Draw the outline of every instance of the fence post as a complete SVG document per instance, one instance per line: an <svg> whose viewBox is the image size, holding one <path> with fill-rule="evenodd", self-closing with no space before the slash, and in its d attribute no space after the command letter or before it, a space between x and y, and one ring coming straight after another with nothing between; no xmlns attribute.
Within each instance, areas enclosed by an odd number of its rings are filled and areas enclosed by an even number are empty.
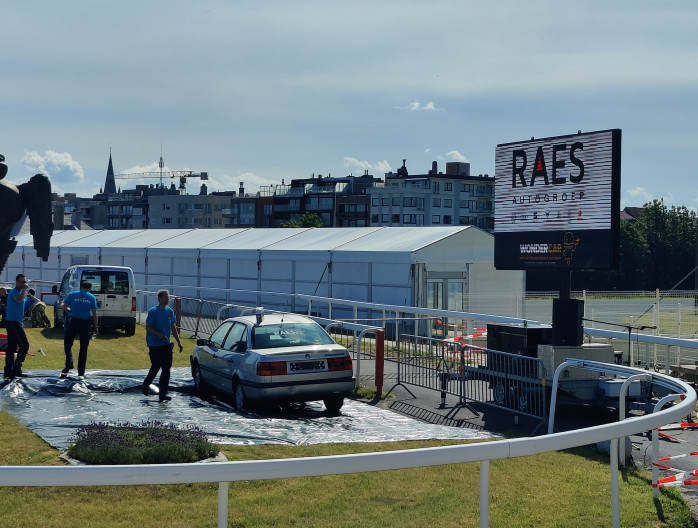
<svg viewBox="0 0 698 528"><path fill-rule="evenodd" d="M219 482L218 497L218 528L226 528L228 525L228 492L229 482Z"/></svg>
<svg viewBox="0 0 698 528"><path fill-rule="evenodd" d="M677 338L680 339L681 337L681 303L677 303ZM681 366L681 359L680 361L681 353L681 348L679 345L677 348L677 366Z"/></svg>
<svg viewBox="0 0 698 528"><path fill-rule="evenodd" d="M377 329L375 335L375 343L376 347L375 354L375 382L377 394L377 398L381 398L384 379L384 364L385 352L384 348L385 342L385 329Z"/></svg>
<svg viewBox="0 0 698 528"><path fill-rule="evenodd" d="M181 298L177 296L174 300L175 310L176 322L176 326L177 334L181 334L181 319L182 311Z"/></svg>
<svg viewBox="0 0 698 528"><path fill-rule="evenodd" d="M480 527L485 528L489 527L489 478L490 460L482 460L480 463L480 493L479 497L480 515Z"/></svg>
<svg viewBox="0 0 698 528"><path fill-rule="evenodd" d="M199 300L199 306L197 312L197 318L195 330L193 338L198 338L198 333L202 314L201 314L203 302L202 300Z"/></svg>

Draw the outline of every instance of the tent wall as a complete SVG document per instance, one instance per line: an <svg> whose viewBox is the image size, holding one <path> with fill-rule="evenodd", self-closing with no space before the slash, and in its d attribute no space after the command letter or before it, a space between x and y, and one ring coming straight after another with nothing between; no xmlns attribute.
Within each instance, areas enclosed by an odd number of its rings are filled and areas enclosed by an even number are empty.
<svg viewBox="0 0 698 528"><path fill-rule="evenodd" d="M65 269L77 260L91 264L131 266L134 272L138 289L170 287L175 295L193 297L251 305L260 304L276 309L307 311L307 302L263 293L238 293L224 290L242 290L256 292L297 293L391 305L425 306L429 282L443 280L445 285L461 282L462 296L469 294L471 298L496 294L513 296L524 289L524 271L496 271L493 266L493 236L472 227L433 228L404 228L346 228L334 231L299 229L254 229L236 230L229 235L208 233L203 230L159 230L107 231L87 233L59 232L53 237L50 259L44 263L34 255L31 237L18 236L18 246L2 275L7 284L21 271L34 280L46 281L43 291L50 291L51 284L59 281ZM352 318L353 310L333 307L333 317ZM313 311L324 316L329 315L326 303L313 303ZM475 303L467 308L476 312L482 305ZM370 318L378 315L362 312L359 317Z"/></svg>

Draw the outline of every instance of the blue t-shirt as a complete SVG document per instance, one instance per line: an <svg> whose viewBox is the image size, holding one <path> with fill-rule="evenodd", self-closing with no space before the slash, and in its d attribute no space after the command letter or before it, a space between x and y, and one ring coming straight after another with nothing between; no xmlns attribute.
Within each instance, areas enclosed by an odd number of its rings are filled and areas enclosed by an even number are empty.
<svg viewBox="0 0 698 528"><path fill-rule="evenodd" d="M15 299L15 297L22 294L21 290L17 288L14 288L8 292L6 315L6 320L22 323L24 316L24 304L26 301L26 297L19 304Z"/></svg>
<svg viewBox="0 0 698 528"><path fill-rule="evenodd" d="M156 335L150 332L147 332L146 339L147 346L162 346L171 343L169 337L171 333L171 328L175 321L175 315L174 311L171 307L167 306L163 309L156 305L149 310L145 323L149 323L154 330L168 337L167 343L163 341Z"/></svg>
<svg viewBox="0 0 698 528"><path fill-rule="evenodd" d="M97 304L96 297L88 291L80 290L77 291L73 291L65 298L64 303L70 307L70 314L71 318L89 320L92 316L92 310L97 308Z"/></svg>

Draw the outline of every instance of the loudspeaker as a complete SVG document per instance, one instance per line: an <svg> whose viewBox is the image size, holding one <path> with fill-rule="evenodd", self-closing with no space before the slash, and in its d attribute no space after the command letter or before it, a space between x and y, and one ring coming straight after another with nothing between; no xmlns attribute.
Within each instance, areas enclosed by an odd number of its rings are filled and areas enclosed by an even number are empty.
<svg viewBox="0 0 698 528"><path fill-rule="evenodd" d="M584 309L584 301L575 299L553 299L553 326L552 337L553 345L560 346L580 346L583 342L583 330L582 321Z"/></svg>

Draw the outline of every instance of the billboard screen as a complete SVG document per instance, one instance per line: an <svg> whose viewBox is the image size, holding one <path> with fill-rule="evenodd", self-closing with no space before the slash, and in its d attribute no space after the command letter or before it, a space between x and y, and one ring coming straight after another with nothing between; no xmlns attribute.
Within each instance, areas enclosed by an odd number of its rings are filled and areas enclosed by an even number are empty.
<svg viewBox="0 0 698 528"><path fill-rule="evenodd" d="M617 268L620 206L620 173L621 129L609 130L546 138L497 145L495 156L495 268L500 269L613 269Z"/></svg>

